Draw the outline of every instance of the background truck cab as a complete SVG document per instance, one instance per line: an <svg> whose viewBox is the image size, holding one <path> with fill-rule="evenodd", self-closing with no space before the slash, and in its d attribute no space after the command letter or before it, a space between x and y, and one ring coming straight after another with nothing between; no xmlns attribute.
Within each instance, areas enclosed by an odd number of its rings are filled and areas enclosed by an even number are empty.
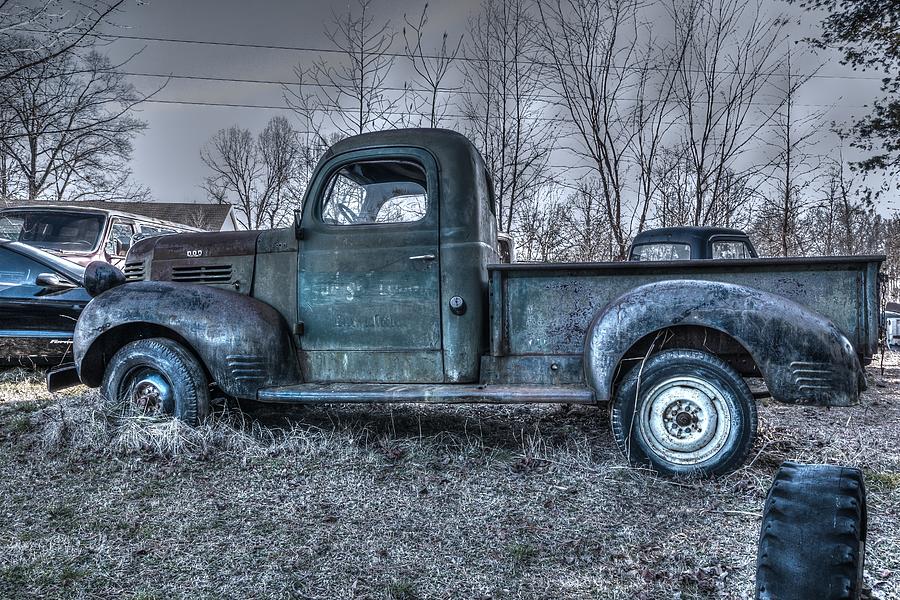
<svg viewBox="0 0 900 600"><path fill-rule="evenodd" d="M650 229L637 234L628 253L629 261L695 260L702 259L740 259L757 258L758 254L746 233L737 229L717 227L694 227L687 226Z"/></svg>

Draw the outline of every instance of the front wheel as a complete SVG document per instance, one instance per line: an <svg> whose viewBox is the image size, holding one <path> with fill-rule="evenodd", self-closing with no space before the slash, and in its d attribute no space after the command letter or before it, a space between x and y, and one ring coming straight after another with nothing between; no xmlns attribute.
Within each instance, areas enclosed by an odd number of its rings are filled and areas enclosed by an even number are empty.
<svg viewBox="0 0 900 600"><path fill-rule="evenodd" d="M117 351L107 366L102 385L102 391L106 401L107 412L116 419L144 415L176 418L190 425L197 425L205 419L209 411L209 395L208 382L204 369L194 355L175 341L164 338L151 338L131 342Z"/></svg>
<svg viewBox="0 0 900 600"><path fill-rule="evenodd" d="M632 368L617 391L611 406L611 425L618 447L634 466L651 468L665 475L691 475L714 476L729 473L744 464L756 436L757 427L756 405L751 391L741 376L720 358L702 351L687 349L674 349L659 352Z"/></svg>

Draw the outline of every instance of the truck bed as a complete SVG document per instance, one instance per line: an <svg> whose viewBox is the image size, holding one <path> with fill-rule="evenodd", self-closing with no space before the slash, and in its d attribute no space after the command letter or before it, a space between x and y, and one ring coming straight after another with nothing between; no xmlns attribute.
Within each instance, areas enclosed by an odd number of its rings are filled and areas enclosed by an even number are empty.
<svg viewBox="0 0 900 600"><path fill-rule="evenodd" d="M547 356L556 357L555 368L560 384L579 379L585 333L593 317L610 302L629 290L647 283L676 279L701 279L742 285L783 296L807 307L831 320L852 342L858 354L865 360L875 354L878 348L880 303L878 272L884 256L854 256L848 257L780 258L702 261L534 264L525 263L489 265L491 304L491 354L487 371L500 380L519 381L514 371L526 372L545 362Z"/></svg>

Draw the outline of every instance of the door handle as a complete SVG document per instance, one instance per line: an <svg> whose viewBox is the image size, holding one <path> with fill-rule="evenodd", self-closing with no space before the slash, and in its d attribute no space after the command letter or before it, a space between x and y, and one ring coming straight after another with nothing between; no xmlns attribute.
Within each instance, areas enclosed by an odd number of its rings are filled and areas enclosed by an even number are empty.
<svg viewBox="0 0 900 600"><path fill-rule="evenodd" d="M425 261L431 261L436 259L436 256L433 254L426 254L424 255L410 256L409 259L414 261L418 260Z"/></svg>

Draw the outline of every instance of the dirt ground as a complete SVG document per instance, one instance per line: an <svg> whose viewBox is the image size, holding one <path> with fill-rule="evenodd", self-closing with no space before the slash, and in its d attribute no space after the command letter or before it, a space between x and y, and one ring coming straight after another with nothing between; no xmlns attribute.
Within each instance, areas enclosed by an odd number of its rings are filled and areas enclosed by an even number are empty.
<svg viewBox="0 0 900 600"><path fill-rule="evenodd" d="M190 429L173 422L136 421L113 428L97 410L96 396L82 387L57 396L47 393L38 375L15 370L0 374L0 598L455 598L582 598L601 599L752 598L755 554L762 504L776 467L784 460L849 464L866 469L870 521L865 576L875 598L900 599L900 357L888 355L884 370L870 369L870 388L859 406L845 409L794 408L765 401L760 406L760 438L747 468L715 481L668 481L628 468L614 447L605 410L589 408L509 407L332 406L275 413L225 411L204 428Z"/></svg>

